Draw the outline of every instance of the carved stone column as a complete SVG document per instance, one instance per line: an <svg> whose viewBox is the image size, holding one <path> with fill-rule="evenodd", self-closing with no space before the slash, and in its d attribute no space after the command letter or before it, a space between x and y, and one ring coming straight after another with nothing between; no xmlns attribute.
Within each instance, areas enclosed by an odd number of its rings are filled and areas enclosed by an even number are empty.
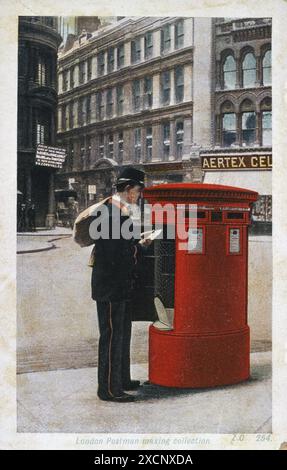
<svg viewBox="0 0 287 470"><path fill-rule="evenodd" d="M261 59L260 55L256 55L256 77L255 86L261 86L262 79L261 74Z"/></svg>

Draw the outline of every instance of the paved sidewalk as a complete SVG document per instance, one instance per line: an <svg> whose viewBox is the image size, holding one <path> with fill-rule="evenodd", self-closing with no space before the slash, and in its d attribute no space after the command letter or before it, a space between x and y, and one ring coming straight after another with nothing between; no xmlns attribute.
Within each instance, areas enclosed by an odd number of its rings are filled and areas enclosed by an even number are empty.
<svg viewBox="0 0 287 470"><path fill-rule="evenodd" d="M68 228L64 227L56 227L55 229L47 230L38 230L34 232L17 232L17 254L34 253L50 250L56 248L56 244L54 242L62 238L67 238L72 236L72 230Z"/></svg>
<svg viewBox="0 0 287 470"><path fill-rule="evenodd" d="M141 387L137 402L123 404L100 401L97 397L97 367L18 374L17 396L18 400L18 432L110 433L108 432L150 433L271 433L271 352L251 353L251 379L240 384L212 389L174 389L150 385ZM148 367L146 363L132 365L132 377L146 381L148 374Z"/></svg>
<svg viewBox="0 0 287 470"><path fill-rule="evenodd" d="M61 236L70 235L72 234L72 230L73 229L65 227L57 226L53 229L39 228L37 228L36 231L28 232L17 232L17 236L22 237L29 236L27 237L34 236L55 236Z"/></svg>

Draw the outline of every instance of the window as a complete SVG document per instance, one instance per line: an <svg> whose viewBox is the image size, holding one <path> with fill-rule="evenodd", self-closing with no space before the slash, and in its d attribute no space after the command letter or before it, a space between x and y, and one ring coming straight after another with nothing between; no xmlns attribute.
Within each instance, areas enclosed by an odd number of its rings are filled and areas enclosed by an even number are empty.
<svg viewBox="0 0 287 470"><path fill-rule="evenodd" d="M253 103L250 99L245 99L240 106L240 135L239 141L242 146L250 145L254 143L256 138L256 114L254 111L255 107Z"/></svg>
<svg viewBox="0 0 287 470"><path fill-rule="evenodd" d="M166 71L162 73L161 78L161 103L164 105L168 105L170 102L170 71Z"/></svg>
<svg viewBox="0 0 287 470"><path fill-rule="evenodd" d="M67 128L67 115L66 117L67 111L67 107L68 106L64 105L62 107L62 122L61 124L62 130L66 130Z"/></svg>
<svg viewBox="0 0 287 470"><path fill-rule="evenodd" d="M141 38L137 38L131 42L131 59L132 63L136 63L140 61L141 59Z"/></svg>
<svg viewBox="0 0 287 470"><path fill-rule="evenodd" d="M109 134L108 137L108 158L109 158L113 159L114 153L114 145L113 134Z"/></svg>
<svg viewBox="0 0 287 470"><path fill-rule="evenodd" d="M87 63L87 79L88 81L91 80L92 76L92 58L90 58L92 57L88 58Z"/></svg>
<svg viewBox="0 0 287 470"><path fill-rule="evenodd" d="M147 161L150 161L152 158L152 139L153 141L152 134L152 127L148 127L146 130L146 155Z"/></svg>
<svg viewBox="0 0 287 470"><path fill-rule="evenodd" d="M270 85L271 83L272 74L271 71L271 50L267 50L264 55L262 63L262 71L263 81L263 85Z"/></svg>
<svg viewBox="0 0 287 470"><path fill-rule="evenodd" d="M262 145L265 146L271 146L272 144L272 111L263 111L262 114Z"/></svg>
<svg viewBox="0 0 287 470"><path fill-rule="evenodd" d="M72 171L74 160L74 145L72 139L70 142L69 140L68 148L68 152L69 166Z"/></svg>
<svg viewBox="0 0 287 470"><path fill-rule="evenodd" d="M140 162L141 158L141 128L136 128L134 131L134 146L135 162Z"/></svg>
<svg viewBox="0 0 287 470"><path fill-rule="evenodd" d="M86 163L88 166L90 162L91 152L91 136L87 136L86 139Z"/></svg>
<svg viewBox="0 0 287 470"><path fill-rule="evenodd" d="M86 66L85 62L81 62L79 65L79 83L82 84L85 82L86 74Z"/></svg>
<svg viewBox="0 0 287 470"><path fill-rule="evenodd" d="M266 97L261 103L260 105L261 117L261 141L263 146L271 146L272 144L272 102L270 97Z"/></svg>
<svg viewBox="0 0 287 470"><path fill-rule="evenodd" d="M80 156L82 165L84 164L85 156L85 139L86 138L82 137L80 139Z"/></svg>
<svg viewBox="0 0 287 470"><path fill-rule="evenodd" d="M242 63L242 79L243 77L242 83L244 88L248 87L252 87L255 86L256 76L256 60L254 54L250 52L246 54Z"/></svg>
<svg viewBox="0 0 287 470"><path fill-rule="evenodd" d="M47 65L45 59L42 57L40 57L38 63L37 69L37 73L36 82L41 86L46 86L47 84Z"/></svg>
<svg viewBox="0 0 287 470"><path fill-rule="evenodd" d="M133 83L133 107L134 111L139 111L141 107L141 85L140 80L134 80Z"/></svg>
<svg viewBox="0 0 287 470"><path fill-rule="evenodd" d="M101 91L96 93L96 108L97 120L103 120L104 118L104 106L103 91L102 93Z"/></svg>
<svg viewBox="0 0 287 470"><path fill-rule="evenodd" d="M145 109L151 108L153 103L153 82L152 77L145 77L144 80L144 105Z"/></svg>
<svg viewBox="0 0 287 470"><path fill-rule="evenodd" d="M69 128L72 129L73 129L74 125L74 104L75 103L71 102L69 104Z"/></svg>
<svg viewBox="0 0 287 470"><path fill-rule="evenodd" d="M123 86L118 86L116 90L117 96L117 113L118 115L122 115L123 114L124 96L123 90Z"/></svg>
<svg viewBox="0 0 287 470"><path fill-rule="evenodd" d="M152 57L153 55L153 33L151 32L147 32L144 38L145 55L145 59L148 59Z"/></svg>
<svg viewBox="0 0 287 470"><path fill-rule="evenodd" d="M124 66L124 61L125 57L124 50L124 44L122 44L118 46L117 51L117 67L120 68Z"/></svg>
<svg viewBox="0 0 287 470"><path fill-rule="evenodd" d="M87 96L86 99L86 123L89 124L91 119L91 96Z"/></svg>
<svg viewBox="0 0 287 470"><path fill-rule="evenodd" d="M107 111L106 113L108 117L112 117L114 112L114 106L113 89L111 88L110 87L107 91Z"/></svg>
<svg viewBox="0 0 287 470"><path fill-rule="evenodd" d="M168 122L164 123L163 124L163 129L162 127L163 135L163 152L164 160L168 160L170 155L170 123Z"/></svg>
<svg viewBox="0 0 287 470"><path fill-rule="evenodd" d="M183 66L177 66L175 69L175 93L176 103L182 102L184 98L184 70Z"/></svg>
<svg viewBox="0 0 287 470"><path fill-rule="evenodd" d="M236 117L235 113L224 113L222 116L222 142L224 147L228 147L236 141Z"/></svg>
<svg viewBox="0 0 287 470"><path fill-rule="evenodd" d="M75 67L73 67L75 66L71 67L70 72L70 87L71 89L74 88L75 83L74 81Z"/></svg>
<svg viewBox="0 0 287 470"><path fill-rule="evenodd" d="M243 112L242 115L242 145L244 146L253 144L255 142L256 134L256 116L255 112Z"/></svg>
<svg viewBox="0 0 287 470"><path fill-rule="evenodd" d="M53 17L47 17L43 20L42 20L44 24L53 28L55 28L55 21Z"/></svg>
<svg viewBox="0 0 287 470"><path fill-rule="evenodd" d="M108 51L108 71L109 73L113 71L114 69L114 48L109 48Z"/></svg>
<svg viewBox="0 0 287 470"><path fill-rule="evenodd" d="M166 52L170 50L171 44L171 38L170 25L166 25L162 28L161 33L161 52Z"/></svg>
<svg viewBox="0 0 287 470"><path fill-rule="evenodd" d="M107 108L106 113L108 117L112 117L113 115L114 104L113 97L113 89L108 89L107 92L106 96L107 104Z"/></svg>
<svg viewBox="0 0 287 470"><path fill-rule="evenodd" d="M37 123L37 127L36 142L38 144L45 144L46 142L46 130L45 125L40 123Z"/></svg>
<svg viewBox="0 0 287 470"><path fill-rule="evenodd" d="M63 73L63 91L67 91L68 89L68 72L66 69Z"/></svg>
<svg viewBox="0 0 287 470"><path fill-rule="evenodd" d="M220 115L217 116L217 128L220 133L220 138L219 143L224 147L229 147L237 141L237 121L233 103L230 101L225 101L221 106L220 111Z"/></svg>
<svg viewBox="0 0 287 470"><path fill-rule="evenodd" d="M236 63L234 58L232 55L228 55L225 59L223 65L223 81L224 85L223 85L225 89L234 89L236 85Z"/></svg>
<svg viewBox="0 0 287 470"><path fill-rule="evenodd" d="M83 98L80 98L78 104L78 120L79 126L82 126L84 123L84 105Z"/></svg>
<svg viewBox="0 0 287 470"><path fill-rule="evenodd" d="M183 47L184 43L184 22L185 21L181 20L176 23L175 24L175 47L176 49L182 47Z"/></svg>
<svg viewBox="0 0 287 470"><path fill-rule="evenodd" d="M98 54L97 60L98 76L100 76L104 75L105 69L105 55L104 51L103 51Z"/></svg>
<svg viewBox="0 0 287 470"><path fill-rule="evenodd" d="M183 146L184 134L184 130L183 121L177 121L176 124L176 154L178 159L182 157Z"/></svg>
<svg viewBox="0 0 287 470"><path fill-rule="evenodd" d="M122 163L123 159L123 147L124 143L123 136L123 132L120 132L118 138L118 159L119 163Z"/></svg>
<svg viewBox="0 0 287 470"><path fill-rule="evenodd" d="M51 115L47 114L47 110L33 109L33 122L34 122L32 139L33 141L33 145L40 144L49 144L50 140L51 119ZM66 116L66 111L64 115Z"/></svg>
<svg viewBox="0 0 287 470"><path fill-rule="evenodd" d="M102 158L104 157L104 134L102 133L100 134L99 135L99 157Z"/></svg>

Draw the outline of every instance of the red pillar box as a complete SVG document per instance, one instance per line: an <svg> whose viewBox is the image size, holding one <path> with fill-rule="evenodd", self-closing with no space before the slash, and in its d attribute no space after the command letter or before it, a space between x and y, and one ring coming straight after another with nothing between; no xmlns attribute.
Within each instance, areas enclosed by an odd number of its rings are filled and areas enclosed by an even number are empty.
<svg viewBox="0 0 287 470"><path fill-rule="evenodd" d="M149 337L149 379L151 383L171 387L210 387L235 383L248 379L250 362L250 342L247 315L248 226L251 220L250 214L251 206L258 198L258 193L244 189L218 185L182 183L184 184L166 184L146 188L144 192L145 200L152 206L151 221L156 227L161 218L164 224L164 239L155 241L155 294L159 320L150 326ZM175 240L167 240L168 230L175 228ZM197 209L190 211L190 204L197 204ZM180 227L185 229L186 235L179 234Z"/></svg>

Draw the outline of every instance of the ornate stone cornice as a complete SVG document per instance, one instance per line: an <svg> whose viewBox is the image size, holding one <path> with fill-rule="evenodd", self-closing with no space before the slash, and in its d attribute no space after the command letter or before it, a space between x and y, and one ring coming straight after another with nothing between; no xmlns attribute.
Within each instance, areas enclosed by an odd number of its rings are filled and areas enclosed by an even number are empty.
<svg viewBox="0 0 287 470"><path fill-rule="evenodd" d="M202 149L200 152L200 157L205 156L209 156L230 155L234 155L234 156L238 155L247 154L254 155L254 154L258 155L262 154L263 155L271 155L272 153L272 147L241 147L237 146L239 147L223 147L211 149Z"/></svg>

